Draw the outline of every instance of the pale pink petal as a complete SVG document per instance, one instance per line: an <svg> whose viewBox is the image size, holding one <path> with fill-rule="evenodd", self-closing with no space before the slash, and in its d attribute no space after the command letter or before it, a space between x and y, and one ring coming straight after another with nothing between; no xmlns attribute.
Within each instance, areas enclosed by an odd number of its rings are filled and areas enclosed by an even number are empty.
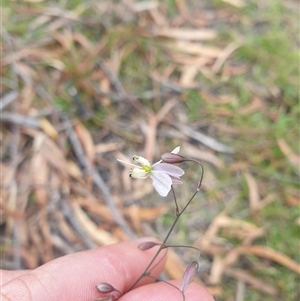
<svg viewBox="0 0 300 301"><path fill-rule="evenodd" d="M178 178L184 174L184 171L180 168L177 166L171 164L165 163L161 163L154 166L153 165L153 170L162 171L175 178Z"/></svg>
<svg viewBox="0 0 300 301"><path fill-rule="evenodd" d="M164 172L160 171L152 170L150 177L152 179L153 183L152 183L155 189L161 196L166 197L169 192L171 188L172 181L169 175Z"/></svg>
<svg viewBox="0 0 300 301"><path fill-rule="evenodd" d="M157 162L152 165L152 168L157 165L161 163L163 161L161 160Z"/></svg>

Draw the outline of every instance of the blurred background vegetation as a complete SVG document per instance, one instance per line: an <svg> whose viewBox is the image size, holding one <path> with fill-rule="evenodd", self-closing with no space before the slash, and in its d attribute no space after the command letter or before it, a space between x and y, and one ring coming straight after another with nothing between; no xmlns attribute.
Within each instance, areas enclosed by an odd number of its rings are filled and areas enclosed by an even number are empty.
<svg viewBox="0 0 300 301"><path fill-rule="evenodd" d="M206 286L217 300L255 301L260 300L299 300L299 171L299 3L295 0L247 0L85 1L70 0L54 1L33 0L15 1L2 0L1 5L1 247L2 267L8 269L34 268L58 256L114 242L150 235L162 237L174 219L173 197L161 198L153 191L150 181L128 179L128 170L117 163L116 158L130 161L133 154L142 155L154 163L162 153L180 145L182 155L200 160L206 169L202 189L174 230L169 243L194 245L201 250L202 264L196 280ZM195 254L181 249L170 250L165 273L169 278L179 278ZM184 184L175 187L179 205L183 206L195 189L201 173L197 167L185 164Z"/></svg>

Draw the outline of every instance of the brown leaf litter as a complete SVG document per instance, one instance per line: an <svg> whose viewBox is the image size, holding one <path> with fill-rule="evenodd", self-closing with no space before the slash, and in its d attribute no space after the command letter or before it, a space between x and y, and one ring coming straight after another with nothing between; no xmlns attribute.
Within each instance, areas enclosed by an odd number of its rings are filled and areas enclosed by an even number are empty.
<svg viewBox="0 0 300 301"><path fill-rule="evenodd" d="M157 235L156 224L161 216L170 212L170 203L163 203L155 196L150 182L135 182L128 178L128 171L117 165L116 158L130 161L132 155L139 152L152 162L163 152L170 151L169 145L182 145L182 154L202 161L207 171L204 193L214 191L220 200L227 194L218 189L217 171L242 172L249 191L249 209L253 215L275 199L275 195L261 190L246 161L232 162L236 149L221 140L224 133L234 139L238 135L258 135L263 132L252 129L243 129L228 125L223 117L233 117L233 112L225 107L238 101L232 95L216 96L201 88L196 78L201 74L213 81L219 73L225 78L245 71L245 65L235 70L225 64L243 42L237 41L225 46L214 42L218 37L217 31L208 27L219 18L225 20L231 16L227 11L207 12L190 10L186 1L176 1L178 16L173 19L169 18L163 4L156 1L130 2L124 9L123 4L113 5L107 1L101 5L97 3L92 7L98 18L86 18L88 3L78 5L73 11L58 7L34 6L31 0L25 5L17 4L16 17L30 17L29 32L22 37L17 33L3 33L2 49L4 53L1 63L1 76L7 80L1 84L1 190L1 233L4 267L9 269L34 268L56 257L82 250L134 238L138 236ZM299 274L299 265L286 255L264 246L255 244L255 240L263 235L265 231L262 227L222 213L211 220L209 226L194 231L198 237L201 231L203 236L194 243L209 261L210 269L195 280L199 283L207 285L210 292L215 295L222 294L222 277L229 276L271 296L276 296L277 290L272 284L263 282L252 273L235 266L242 262L242 258L250 255L282 265ZM134 35L147 39L151 45L142 57L149 73L150 90L137 94L134 80L128 88L121 77L125 60L133 52L138 54L139 50ZM195 89L204 102L214 106L214 113L219 119L190 122L186 112L186 90ZM170 249L166 269L170 278L180 279L186 268L186 260ZM284 139L277 139L278 146L291 165L299 172L299 158ZM243 108L240 113L246 115L266 108L260 98L254 97L251 104ZM86 27L92 35L94 29L102 32L97 41L77 30L80 26ZM168 64L157 69L153 60L157 52L161 52ZM127 22L136 17L136 32L128 35ZM288 193L287 203L295 207L297 192ZM116 20L112 31L105 22L113 14ZM222 237L221 233L239 241L235 247ZM243 6L243 1L226 1L237 7ZM210 196L202 202L211 210ZM32 39L32 34L39 34L41 30L44 38ZM95 111L100 112L102 117L95 116ZM113 30L120 35L115 38Z"/></svg>

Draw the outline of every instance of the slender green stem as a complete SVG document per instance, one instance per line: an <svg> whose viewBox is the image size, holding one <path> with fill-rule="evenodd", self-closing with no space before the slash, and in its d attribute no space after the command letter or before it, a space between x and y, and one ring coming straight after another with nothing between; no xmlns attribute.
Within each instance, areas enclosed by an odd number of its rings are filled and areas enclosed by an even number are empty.
<svg viewBox="0 0 300 301"><path fill-rule="evenodd" d="M200 258L200 250L197 248L193 246L183 245L174 245L166 244L165 246L164 244L162 249L173 248L171 247L182 248L186 248L193 249L197 251L197 260L195 261L199 262ZM157 265L161 260L152 267L147 271L151 272ZM147 276L150 276L148 273Z"/></svg>
<svg viewBox="0 0 300 301"><path fill-rule="evenodd" d="M179 209L178 205L177 200L173 186L172 184L171 188L174 200L175 206L175 211L177 217L179 214Z"/></svg>
<svg viewBox="0 0 300 301"><path fill-rule="evenodd" d="M129 288L127 291L130 291L143 277L148 276L147 273L149 270L151 266L158 256L162 249L166 247L165 245L179 219L199 191L202 183L204 173L204 169L202 165L199 161L192 159L186 159L185 161L195 162L195 163L199 164L202 170L200 179L198 183L196 191L194 193L190 199L186 204L181 211L176 214L176 217L172 225L162 243L150 262L149 263L142 273L134 282ZM176 200L174 204L177 204Z"/></svg>

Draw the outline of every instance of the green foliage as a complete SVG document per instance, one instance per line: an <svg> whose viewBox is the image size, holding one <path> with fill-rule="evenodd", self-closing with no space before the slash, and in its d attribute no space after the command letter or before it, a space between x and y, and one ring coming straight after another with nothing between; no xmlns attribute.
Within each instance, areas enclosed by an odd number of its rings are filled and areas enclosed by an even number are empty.
<svg viewBox="0 0 300 301"><path fill-rule="evenodd" d="M238 187L239 193L231 203L225 206L232 216L240 217L256 224L260 224L266 231L264 237L257 241L258 244L265 245L291 257L294 261L299 261L299 226L295 223L299 215L299 210L288 206L280 197L285 189L291 187L299 190L299 180L296 168L290 165L286 156L278 146L277 139L284 138L294 153L299 154L299 122L300 118L299 109L299 53L296 43L296 34L295 14L289 12L281 1L265 1L265 6L259 9L254 2L248 4L242 11L232 10L236 14L242 14L248 18L246 24L240 24L236 28L229 27L223 31L222 38L226 41L230 42L238 36L242 38L243 46L238 49L233 56L233 60L245 63L249 66L249 70L244 74L232 77L225 83L217 82L205 86L205 90L220 85L218 91L226 91L236 96L238 100L219 106L233 113L231 117L217 120L217 116L214 112L216 106L203 99L197 91L188 91L184 98L190 121L203 120L204 115L210 113L209 117L211 121L229 123L236 128L262 131L254 135L238 135L235 141L229 141L237 151L236 160L249 162L256 180L265 193L277 193L277 198L260 212L258 216L252 216L245 211L249 201L249 188L245 183L242 175L235 174L236 184L232 179L229 184L231 188ZM279 288L278 297L285 300L296 300L299 277L288 269L277 264L271 263L269 267L262 268L256 275L261 279L274 286ZM244 107L250 104L253 100L253 92L249 87L249 82L259 87L264 87L271 91L274 87L280 91L278 96L263 98L266 111L257 111L247 114L240 114ZM247 287L244 300L248 301L267 300L273 301L274 297ZM231 300L236 291L236 282L226 278L222 297L215 300ZM229 182L230 172L218 173L219 183L216 190L221 189L222 183ZM224 238L234 245L239 243L226 234ZM214 1L212 5L226 7L223 1ZM266 112L274 114L276 122Z"/></svg>
<svg viewBox="0 0 300 301"><path fill-rule="evenodd" d="M202 104L201 97L198 92L199 91L192 90L187 92L185 97L184 97L186 100L186 104L187 110L189 113L189 115L188 116L190 121L194 121L199 120L199 119L201 115L201 106Z"/></svg>
<svg viewBox="0 0 300 301"><path fill-rule="evenodd" d="M68 112L70 108L70 103L64 99L59 97L54 97L53 99L54 105L58 107L61 111L66 112Z"/></svg>

